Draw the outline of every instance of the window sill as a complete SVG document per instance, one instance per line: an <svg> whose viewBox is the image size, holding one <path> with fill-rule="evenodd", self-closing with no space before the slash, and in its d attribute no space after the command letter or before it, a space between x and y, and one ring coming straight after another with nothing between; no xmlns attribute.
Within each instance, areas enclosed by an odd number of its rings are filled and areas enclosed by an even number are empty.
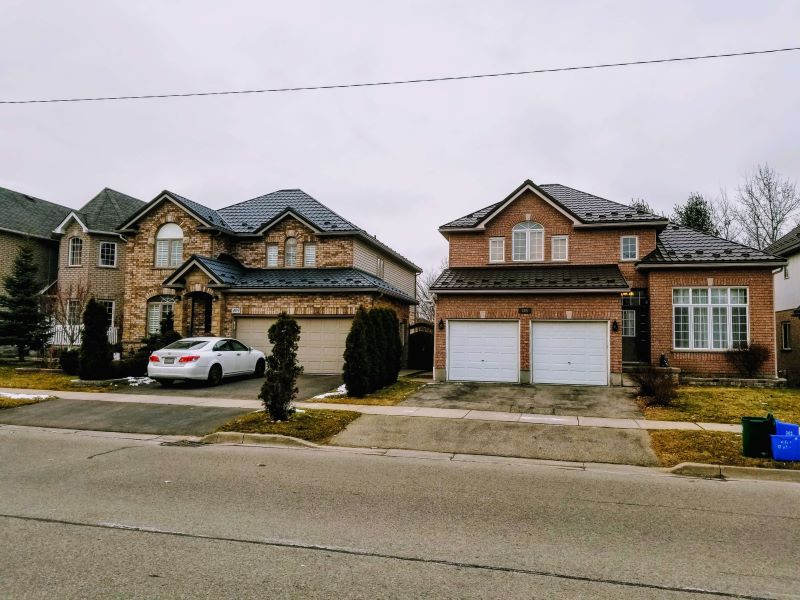
<svg viewBox="0 0 800 600"><path fill-rule="evenodd" d="M624 259L626 258L621 258L619 262L625 262L627 263L631 262L635 262L640 259L637 256L636 258L632 258Z"/></svg>
<svg viewBox="0 0 800 600"><path fill-rule="evenodd" d="M79 268L83 266L82 264L68 264L67 267L70 268Z"/></svg>
<svg viewBox="0 0 800 600"><path fill-rule="evenodd" d="M735 350L731 348L721 349L697 349L673 348L671 352L682 353L724 353L733 351Z"/></svg>
<svg viewBox="0 0 800 600"><path fill-rule="evenodd" d="M111 269L116 269L119 267L116 265L97 265L98 268Z"/></svg>

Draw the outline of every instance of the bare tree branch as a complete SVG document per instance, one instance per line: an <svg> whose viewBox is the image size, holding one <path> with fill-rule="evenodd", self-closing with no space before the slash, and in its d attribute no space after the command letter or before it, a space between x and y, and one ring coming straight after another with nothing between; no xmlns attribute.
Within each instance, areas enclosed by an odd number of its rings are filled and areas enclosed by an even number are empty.
<svg viewBox="0 0 800 600"><path fill-rule="evenodd" d="M783 177L767 164L758 165L755 171L747 176L744 183L738 187L739 204L735 210L735 214L742 228L742 235L744 242L756 248L762 249L776 241L782 234L800 207L800 200L795 183Z"/></svg>
<svg viewBox="0 0 800 600"><path fill-rule="evenodd" d="M43 300L43 307L53 326L53 334L57 344L72 347L80 344L81 336L81 316L85 307L91 296L91 290L89 284L79 283L66 286L57 285L52 293L47 295Z"/></svg>
<svg viewBox="0 0 800 600"><path fill-rule="evenodd" d="M729 199L727 188L720 188L719 194L711 203L714 222L719 232L719 236L730 241L739 241L742 232L742 228L736 214L736 205L733 201Z"/></svg>
<svg viewBox="0 0 800 600"><path fill-rule="evenodd" d="M447 258L443 258L437 266L431 269L425 270L417 279L417 299L418 303L417 310L417 318L429 321L433 321L435 314L434 300L430 288L438 278L444 269L448 268L448 262Z"/></svg>

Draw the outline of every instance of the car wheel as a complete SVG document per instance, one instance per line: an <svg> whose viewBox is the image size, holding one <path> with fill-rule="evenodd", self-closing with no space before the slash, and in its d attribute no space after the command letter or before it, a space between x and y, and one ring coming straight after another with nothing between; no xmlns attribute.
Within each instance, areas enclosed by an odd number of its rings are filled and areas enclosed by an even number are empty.
<svg viewBox="0 0 800 600"><path fill-rule="evenodd" d="M222 373L222 368L219 364L215 364L209 369L208 378L208 385L214 386L218 385L222 379L223 371Z"/></svg>
<svg viewBox="0 0 800 600"><path fill-rule="evenodd" d="M254 374L255 377L263 377L265 373L265 359L259 359L256 364Z"/></svg>
<svg viewBox="0 0 800 600"><path fill-rule="evenodd" d="M159 379L158 382L159 383L161 387L172 387L173 383L174 383L173 380L169 379Z"/></svg>

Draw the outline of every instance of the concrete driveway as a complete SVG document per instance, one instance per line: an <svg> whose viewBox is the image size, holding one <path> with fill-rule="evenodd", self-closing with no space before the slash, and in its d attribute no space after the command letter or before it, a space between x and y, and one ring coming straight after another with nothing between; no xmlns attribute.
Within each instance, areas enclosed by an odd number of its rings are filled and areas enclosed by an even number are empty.
<svg viewBox="0 0 800 600"><path fill-rule="evenodd" d="M218 386L209 386L203 382L176 382L173 386L168 388L156 383L132 387L124 387L114 391L121 393L149 395L172 396L190 396L206 398L220 398L257 400L263 382L263 378L245 377L224 379ZM298 402L334 389L342 383L341 375L301 375L298 379L299 392L297 398Z"/></svg>
<svg viewBox="0 0 800 600"><path fill-rule="evenodd" d="M401 405L441 408L449 408L528 413L539 414L591 416L613 418L641 418L642 414L635 402L634 388L621 387L494 384L465 382L461 383L437 383L428 385L404 401Z"/></svg>

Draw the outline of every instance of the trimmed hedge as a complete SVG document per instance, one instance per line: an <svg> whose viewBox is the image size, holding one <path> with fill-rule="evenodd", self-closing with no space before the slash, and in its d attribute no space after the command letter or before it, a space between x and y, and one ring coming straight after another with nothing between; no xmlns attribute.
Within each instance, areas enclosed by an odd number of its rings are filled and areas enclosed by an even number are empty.
<svg viewBox="0 0 800 600"><path fill-rule="evenodd" d="M343 379L349 396L361 397L376 390L396 382L400 368L402 347L400 336L399 322L394 311L387 308L373 308L368 311L362 306L357 311L347 338L344 359Z"/></svg>

